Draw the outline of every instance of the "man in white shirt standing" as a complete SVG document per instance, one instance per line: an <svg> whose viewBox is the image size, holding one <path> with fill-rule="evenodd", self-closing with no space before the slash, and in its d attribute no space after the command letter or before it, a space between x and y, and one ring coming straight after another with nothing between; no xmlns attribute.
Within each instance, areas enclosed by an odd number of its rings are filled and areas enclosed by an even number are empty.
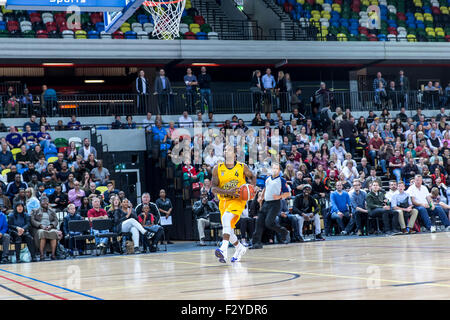
<svg viewBox="0 0 450 320"><path fill-rule="evenodd" d="M183 115L179 117L179 127L182 128L193 127L193 122L192 118L188 115L188 111L186 109L183 113Z"/></svg>
<svg viewBox="0 0 450 320"><path fill-rule="evenodd" d="M450 223L447 216L444 211L441 207L436 207L433 203L428 188L422 184L422 176L418 174L414 179L414 183L408 188L407 192L411 197L412 202L415 207L418 211L421 219L424 224L426 229L432 232L436 232L436 226L432 223L430 219L430 215L439 215L441 221L444 225L446 227L446 231L450 231Z"/></svg>

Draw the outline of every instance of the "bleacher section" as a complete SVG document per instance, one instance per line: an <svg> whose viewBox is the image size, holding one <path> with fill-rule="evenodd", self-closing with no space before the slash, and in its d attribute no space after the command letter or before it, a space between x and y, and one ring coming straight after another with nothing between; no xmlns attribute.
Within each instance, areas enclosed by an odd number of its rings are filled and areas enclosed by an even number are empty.
<svg viewBox="0 0 450 320"><path fill-rule="evenodd" d="M9 10L2 6L0 16L0 37L50 38L89 39L153 39L152 33L154 26L152 17L142 8L138 11L125 23L116 32L109 34L104 31L103 17L103 13L82 13L80 17L80 23L76 23L72 16L63 12L49 12ZM180 35L178 39L195 39L199 40L218 39L218 33L214 32L211 26L205 23L205 19L199 15L197 10L193 8L190 0L187 0L180 27Z"/></svg>
<svg viewBox="0 0 450 320"><path fill-rule="evenodd" d="M450 17L449 12L450 0L379 0L274 0L282 7L285 12L290 14L293 20L300 21L301 26L306 27L312 24L318 28L317 40L326 41L394 41L425 42L450 42ZM374 18L367 11L370 6L379 6L380 12L380 29L373 28Z"/></svg>

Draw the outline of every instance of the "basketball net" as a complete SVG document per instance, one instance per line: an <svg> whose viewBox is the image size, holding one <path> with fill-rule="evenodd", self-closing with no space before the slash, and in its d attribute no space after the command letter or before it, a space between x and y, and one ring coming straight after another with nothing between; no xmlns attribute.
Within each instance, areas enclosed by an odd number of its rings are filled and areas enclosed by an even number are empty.
<svg viewBox="0 0 450 320"><path fill-rule="evenodd" d="M179 29L181 17L185 7L186 0L162 1L156 1L150 0L144 2L144 7L151 15L153 19L154 23L154 28L152 34L159 39L168 40L173 40L179 36Z"/></svg>

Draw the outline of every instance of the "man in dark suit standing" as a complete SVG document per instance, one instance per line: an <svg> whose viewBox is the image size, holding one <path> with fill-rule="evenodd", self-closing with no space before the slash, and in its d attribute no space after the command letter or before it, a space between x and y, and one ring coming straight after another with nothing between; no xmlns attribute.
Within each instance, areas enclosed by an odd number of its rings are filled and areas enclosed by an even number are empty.
<svg viewBox="0 0 450 320"><path fill-rule="evenodd" d="M161 114L160 113L159 111L163 111L163 110L168 114L170 110L169 111L170 105L170 95L173 94L170 81L165 75L165 71L164 69L160 69L159 74L160 75L156 77L155 82L155 90L154 94L158 94L158 103L159 109L157 113L157 114Z"/></svg>
<svg viewBox="0 0 450 320"><path fill-rule="evenodd" d="M400 96L399 101L401 105L399 106L401 107L405 107L407 110L408 102L408 92L410 89L410 85L408 77L405 76L403 70L399 70L399 76L397 80L397 82L398 88L400 92Z"/></svg>
<svg viewBox="0 0 450 320"><path fill-rule="evenodd" d="M138 76L136 80L136 90L138 94L137 101L138 111L142 111L141 112L145 111L146 113L149 103L148 94L150 90L149 89L149 82L147 78L146 79L144 70L140 70Z"/></svg>

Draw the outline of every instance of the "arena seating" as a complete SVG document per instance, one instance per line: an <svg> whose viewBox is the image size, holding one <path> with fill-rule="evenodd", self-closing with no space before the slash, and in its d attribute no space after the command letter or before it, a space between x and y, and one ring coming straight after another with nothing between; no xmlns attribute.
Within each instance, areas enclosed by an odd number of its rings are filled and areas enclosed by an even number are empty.
<svg viewBox="0 0 450 320"><path fill-rule="evenodd" d="M6 9L2 5L0 15L0 37L50 38L81 39L153 39L152 34L154 26L152 17L143 9L138 10L134 15L115 32L111 35L104 32L103 14L98 12L90 13L82 13L81 18L80 25L68 26L68 19L70 15L63 12L50 12L11 10ZM218 34L212 30L212 28L191 4L190 0L187 0L180 27L180 32L179 39L197 39L201 40L214 39L218 39Z"/></svg>
<svg viewBox="0 0 450 320"><path fill-rule="evenodd" d="M276 0L286 13L289 13L293 20L299 21L301 25L305 26L311 23L320 28L316 39L323 41L383 41L436 42L450 42L450 17L449 12L450 0L363 0ZM372 15L366 12L371 5L380 7L380 29L372 28L375 21Z"/></svg>

